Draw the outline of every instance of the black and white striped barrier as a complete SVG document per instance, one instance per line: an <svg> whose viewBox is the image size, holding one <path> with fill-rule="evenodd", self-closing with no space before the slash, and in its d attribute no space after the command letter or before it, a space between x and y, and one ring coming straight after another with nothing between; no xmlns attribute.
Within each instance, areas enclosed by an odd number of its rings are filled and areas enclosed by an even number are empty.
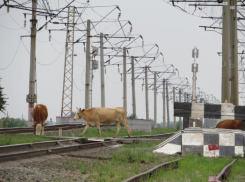
<svg viewBox="0 0 245 182"><path fill-rule="evenodd" d="M189 126L189 117L198 118L208 118L221 119L242 120L242 130L245 131L245 106L236 106L230 103L214 104L194 103L179 102L175 102L174 105L174 116L183 117L184 117L183 126L183 128L188 128Z"/></svg>
<svg viewBox="0 0 245 182"><path fill-rule="evenodd" d="M224 129L215 129L193 128L188 128L184 130L177 133L158 145L158 149L152 151L158 153L171 154L182 153L183 156L189 153L196 154L200 154L206 157L213 157L214 155L218 157L229 157L227 156L234 157L239 155L244 157L245 133L244 131ZM209 145L218 145L218 150L209 150Z"/></svg>

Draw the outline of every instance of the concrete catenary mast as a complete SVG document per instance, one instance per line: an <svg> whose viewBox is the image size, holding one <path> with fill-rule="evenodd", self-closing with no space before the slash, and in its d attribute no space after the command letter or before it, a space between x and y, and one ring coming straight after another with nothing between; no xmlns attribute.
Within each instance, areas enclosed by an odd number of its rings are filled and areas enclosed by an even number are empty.
<svg viewBox="0 0 245 182"><path fill-rule="evenodd" d="M31 42L30 51L31 49L30 58L30 66L29 89L29 93L27 96L26 100L29 104L28 105L28 127L32 127L33 123L32 114L32 112L34 108L34 103L38 102L37 101L37 95L35 94L36 78L36 34L37 30L36 27L37 21L36 16L37 0L32 0L32 19L30 20L31 24Z"/></svg>

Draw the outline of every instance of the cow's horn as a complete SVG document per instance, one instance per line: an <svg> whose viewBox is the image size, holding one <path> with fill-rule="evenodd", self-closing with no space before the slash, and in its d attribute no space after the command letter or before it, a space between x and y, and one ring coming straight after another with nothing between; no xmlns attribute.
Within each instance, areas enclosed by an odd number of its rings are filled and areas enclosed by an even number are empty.
<svg viewBox="0 0 245 182"><path fill-rule="evenodd" d="M75 107L78 109L80 108Z"/></svg>

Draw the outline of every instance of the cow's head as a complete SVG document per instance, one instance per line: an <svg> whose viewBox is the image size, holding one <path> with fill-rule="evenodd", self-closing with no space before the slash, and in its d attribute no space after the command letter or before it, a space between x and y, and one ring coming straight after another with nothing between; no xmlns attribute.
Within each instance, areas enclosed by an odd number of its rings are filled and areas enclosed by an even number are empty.
<svg viewBox="0 0 245 182"><path fill-rule="evenodd" d="M77 111L74 117L74 120L77 120L82 119L83 113L85 109L83 109L79 108L79 110L77 107Z"/></svg>

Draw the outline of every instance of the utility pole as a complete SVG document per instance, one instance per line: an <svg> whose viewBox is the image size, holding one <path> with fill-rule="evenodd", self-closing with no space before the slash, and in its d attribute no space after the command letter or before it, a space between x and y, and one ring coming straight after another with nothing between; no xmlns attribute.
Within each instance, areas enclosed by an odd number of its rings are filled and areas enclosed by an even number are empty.
<svg viewBox="0 0 245 182"><path fill-rule="evenodd" d="M38 102L37 101L37 95L35 94L36 78L36 31L37 33L36 26L37 22L36 15L37 4L37 0L32 0L32 19L30 20L31 24L31 44L30 51L31 49L30 58L30 66L29 89L29 93L27 96L26 100L29 104L28 111L28 127L32 127L33 125L32 112L34 108L34 103Z"/></svg>
<svg viewBox="0 0 245 182"><path fill-rule="evenodd" d="M166 87L167 101L167 128L170 128L170 123L169 110L169 97L168 86L168 82L166 83Z"/></svg>
<svg viewBox="0 0 245 182"><path fill-rule="evenodd" d="M166 105L166 101L165 103L166 96L165 91L166 80L164 79L163 79L163 128L166 128L166 107L165 109Z"/></svg>
<svg viewBox="0 0 245 182"><path fill-rule="evenodd" d="M87 35L86 52L86 75L85 96L85 109L89 109L91 107L89 106L90 100L90 73L91 69L90 50L90 27L91 21L89 20L87 20Z"/></svg>
<svg viewBox="0 0 245 182"><path fill-rule="evenodd" d="M184 92L184 102L188 102L187 99L187 94L188 93Z"/></svg>
<svg viewBox="0 0 245 182"><path fill-rule="evenodd" d="M61 112L61 116L71 116L72 112L73 91L73 68L74 48L74 30L75 24L74 26L75 14L75 7L68 6L68 10L67 29L66 33L65 58L64 68L63 83L62 102Z"/></svg>
<svg viewBox="0 0 245 182"><path fill-rule="evenodd" d="M229 103L230 101L230 88L231 90L230 83L230 0L224 0L224 4L225 3L228 5L223 5L223 23L222 42L222 94L221 103L223 103L227 100Z"/></svg>
<svg viewBox="0 0 245 182"><path fill-rule="evenodd" d="M100 61L101 65L100 63L101 67L100 65L101 71L101 107L105 107L105 88L104 73L104 58L103 43L103 33L100 33Z"/></svg>
<svg viewBox="0 0 245 182"><path fill-rule="evenodd" d="M136 119L136 103L135 88L135 80L134 65L134 58L132 55L131 59L131 63L132 77L132 101L133 111L133 115Z"/></svg>
<svg viewBox="0 0 245 182"><path fill-rule="evenodd" d="M193 78L192 93L192 102L196 102L196 82L197 78L196 75L198 71L198 64L196 62L196 58L200 57L199 56L199 50L195 47L192 51L192 56L194 59L194 63L192 65Z"/></svg>
<svg viewBox="0 0 245 182"><path fill-rule="evenodd" d="M149 120L149 108L148 93L148 70L147 72L148 67L146 65L145 68L145 93L146 107L146 120Z"/></svg>
<svg viewBox="0 0 245 182"><path fill-rule="evenodd" d="M180 103L182 99L181 98L181 93L182 95L181 88L179 88L179 101ZM182 129L182 121L181 117L179 117L179 121L180 129Z"/></svg>
<svg viewBox="0 0 245 182"><path fill-rule="evenodd" d="M230 45L231 53L231 98L230 102L234 104L235 105L239 105L239 99L238 94L239 90L238 85L239 80L238 79L238 51L237 32L237 1L235 0L231 0L231 4L230 9L231 13L230 14L230 22L231 40L231 47Z"/></svg>
<svg viewBox="0 0 245 182"><path fill-rule="evenodd" d="M154 128L158 127L157 126L157 94L156 79L156 72L154 72Z"/></svg>
<svg viewBox="0 0 245 182"><path fill-rule="evenodd" d="M175 95L175 89L177 88L173 87L173 103L175 103L175 97L176 93ZM174 115L174 128L176 128L176 117ZM173 105L174 107L174 104Z"/></svg>
<svg viewBox="0 0 245 182"><path fill-rule="evenodd" d="M126 47L123 47L123 106L125 109L127 114L127 74L126 59Z"/></svg>

